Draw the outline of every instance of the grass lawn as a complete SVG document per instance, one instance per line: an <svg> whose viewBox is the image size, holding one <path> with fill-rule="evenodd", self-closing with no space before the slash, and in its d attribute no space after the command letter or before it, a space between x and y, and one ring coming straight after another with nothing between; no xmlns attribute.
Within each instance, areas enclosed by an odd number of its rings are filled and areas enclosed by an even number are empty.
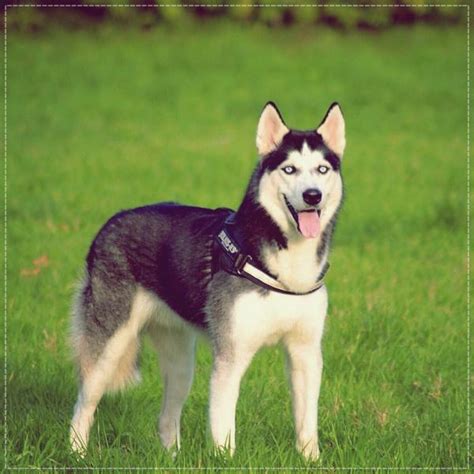
<svg viewBox="0 0 474 474"><path fill-rule="evenodd" d="M90 241L103 222L118 210L167 199L204 206L237 206L256 159L254 136L260 108L270 98L278 103L290 127L315 128L333 99L341 102L347 123L348 143L343 168L347 195L337 230L327 282L331 298L324 342L325 367L320 403L320 467L458 467L467 466L466 317L466 29L401 29L382 34L336 33L299 28L281 30L222 23L141 31L111 29L67 32L58 29L32 36L10 33L8 41L8 466L239 468L244 467L316 467L305 463L295 450L290 401L282 352L277 346L260 352L243 380L237 416L238 449L233 459L213 457L207 442L207 412L210 354L205 344L200 345L193 389L182 416L182 450L174 461L161 447L155 432L162 387L154 354L146 342L142 354L143 384L124 393L106 397L100 405L85 460L76 460L68 451L68 427L76 395L76 381L67 341L70 301Z"/></svg>

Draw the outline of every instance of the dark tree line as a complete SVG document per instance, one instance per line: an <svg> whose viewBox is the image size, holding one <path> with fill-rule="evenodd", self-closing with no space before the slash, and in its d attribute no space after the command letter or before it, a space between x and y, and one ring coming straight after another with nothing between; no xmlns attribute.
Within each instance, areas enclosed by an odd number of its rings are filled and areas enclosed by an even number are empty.
<svg viewBox="0 0 474 474"><path fill-rule="evenodd" d="M250 0L236 0L232 1L218 0L170 0L169 3L186 5L186 8L168 7L159 4L167 3L150 0L119 0L112 2L134 6L134 8L122 8L103 5L113 0L94 1L80 0L6 0L11 4L36 4L34 8L21 8L13 7L8 10L9 27L25 31L39 31L54 23L78 27L107 22L113 22L134 25L145 29L154 27L164 23L173 23L185 18L190 18L200 21L213 21L220 18L227 18L240 22L262 23L271 27L289 27L300 24L322 25L341 30L359 29L376 31L400 25L412 25L417 23L450 24L462 22L466 15L466 8L461 7L462 2L452 1L448 7L432 6L430 0L404 2L399 0L393 0L393 7L370 7L371 4L380 4L380 0L368 0L364 2L356 2L360 7L340 7L332 5L337 2L329 0L316 2L318 7L286 7L270 6L270 2ZM79 6L80 8L46 7L54 3ZM302 1L289 0L281 3L306 3Z"/></svg>

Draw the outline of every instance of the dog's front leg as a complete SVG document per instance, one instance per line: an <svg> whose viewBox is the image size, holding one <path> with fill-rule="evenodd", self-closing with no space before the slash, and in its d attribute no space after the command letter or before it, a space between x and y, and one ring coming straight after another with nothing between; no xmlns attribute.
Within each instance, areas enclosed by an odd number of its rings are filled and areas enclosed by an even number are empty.
<svg viewBox="0 0 474 474"><path fill-rule="evenodd" d="M214 359L213 368L211 377L209 417L211 433L214 445L219 450L223 450L228 452L232 455L235 450L235 414L241 379L252 357L248 354L238 354L238 356L226 354L215 354Z"/></svg>
<svg viewBox="0 0 474 474"><path fill-rule="evenodd" d="M292 390L293 410L295 423L296 437L296 444L297 448L307 459L316 460L319 456L317 417L318 403L323 363L321 350L319 345L287 341L288 367Z"/></svg>

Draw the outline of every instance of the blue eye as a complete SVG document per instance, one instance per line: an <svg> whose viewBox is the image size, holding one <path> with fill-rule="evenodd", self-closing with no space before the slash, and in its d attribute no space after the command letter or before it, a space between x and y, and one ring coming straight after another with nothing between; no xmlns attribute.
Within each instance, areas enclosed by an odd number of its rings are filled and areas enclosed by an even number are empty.
<svg viewBox="0 0 474 474"><path fill-rule="evenodd" d="M326 165L322 165L318 167L317 170L320 174L325 174L329 171L329 167L325 166Z"/></svg>
<svg viewBox="0 0 474 474"><path fill-rule="evenodd" d="M291 166L285 166L285 167L281 169L288 175L294 174L296 172L296 168L295 167L290 165Z"/></svg>

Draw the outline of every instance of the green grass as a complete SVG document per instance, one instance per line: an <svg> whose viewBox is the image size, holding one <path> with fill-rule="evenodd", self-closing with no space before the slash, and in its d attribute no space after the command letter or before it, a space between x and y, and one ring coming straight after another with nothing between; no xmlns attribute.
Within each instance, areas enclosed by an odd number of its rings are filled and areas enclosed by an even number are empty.
<svg viewBox="0 0 474 474"><path fill-rule="evenodd" d="M49 467L200 467L215 468L248 467L461 467L467 465L466 398L466 46L465 29L402 29L378 35L338 34L304 28L281 30L222 23L143 32L109 29L69 32L54 30L38 36L8 35L8 466ZM243 380L237 418L239 447L233 460L213 457L206 436L210 350L203 344L199 347L195 382L183 416L182 450L175 461L160 447L155 428L162 390L154 354L146 343L143 352L143 384L115 397L106 397L100 405L86 459L77 461L68 451L68 426L76 394L76 382L67 342L70 300L90 241L103 222L118 210L167 199L211 207L237 206L255 161L254 136L260 107L270 98L278 103L288 123L299 128L316 127L331 101L341 102L347 121L348 144L343 166L347 195L337 230L327 282L331 297L324 344L325 366L320 403L321 460L315 465L306 464L295 451L290 402L281 350L277 347L260 352ZM47 255L48 264L35 271L34 259Z"/></svg>

